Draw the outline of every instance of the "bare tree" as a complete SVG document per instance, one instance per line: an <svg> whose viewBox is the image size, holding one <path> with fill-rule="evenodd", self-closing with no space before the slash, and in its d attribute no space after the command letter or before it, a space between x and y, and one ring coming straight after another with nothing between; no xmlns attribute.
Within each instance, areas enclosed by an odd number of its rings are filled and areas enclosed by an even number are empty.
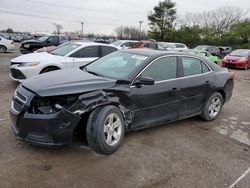
<svg viewBox="0 0 250 188"><path fill-rule="evenodd" d="M117 38L122 39L132 40L132 39L136 40L143 39L147 39L147 33L145 31L141 31L140 33L140 29L135 27L125 26L121 26L117 28L116 27L115 31Z"/></svg>
<svg viewBox="0 0 250 188"><path fill-rule="evenodd" d="M228 32L232 25L240 21L246 17L248 11L244 11L241 9L237 7L221 7L219 8L214 10L201 13L191 13L189 12L185 14L186 25L190 26L197 25L204 27L210 28L217 32Z"/></svg>
<svg viewBox="0 0 250 188"><path fill-rule="evenodd" d="M53 23L56 29L56 33L59 34L61 33L62 28L63 28L61 24Z"/></svg>

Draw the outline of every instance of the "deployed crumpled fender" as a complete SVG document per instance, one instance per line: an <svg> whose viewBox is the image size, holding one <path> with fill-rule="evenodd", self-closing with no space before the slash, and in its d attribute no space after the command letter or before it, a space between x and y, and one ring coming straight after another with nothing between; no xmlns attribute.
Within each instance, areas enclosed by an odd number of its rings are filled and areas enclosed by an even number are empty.
<svg viewBox="0 0 250 188"><path fill-rule="evenodd" d="M90 111L98 107L108 105L114 105L118 107L121 111L124 118L125 126L126 130L130 124L132 120L132 114L133 116L132 110L131 103L128 96L122 92L119 92L119 90L106 90L108 91L102 90L99 90L91 92L80 95L78 99L73 106L69 109L71 112L80 116L85 113ZM119 95L123 95L124 96L119 96Z"/></svg>

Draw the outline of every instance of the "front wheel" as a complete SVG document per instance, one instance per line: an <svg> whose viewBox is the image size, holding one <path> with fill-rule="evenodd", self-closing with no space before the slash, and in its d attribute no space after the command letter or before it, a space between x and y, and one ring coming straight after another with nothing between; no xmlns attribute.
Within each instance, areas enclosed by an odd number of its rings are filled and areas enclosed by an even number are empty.
<svg viewBox="0 0 250 188"><path fill-rule="evenodd" d="M247 70L248 68L248 63L246 63L244 67L244 70Z"/></svg>
<svg viewBox="0 0 250 188"><path fill-rule="evenodd" d="M5 46L0 46L0 53L6 53L7 50Z"/></svg>
<svg viewBox="0 0 250 188"><path fill-rule="evenodd" d="M217 92L210 96L210 97L207 101L203 108L202 115L201 113L201 118L207 121L211 121L217 118L221 111L223 104L223 98L221 94Z"/></svg>
<svg viewBox="0 0 250 188"><path fill-rule="evenodd" d="M90 116L87 124L87 128L86 132L87 138L88 143L91 148L98 153L99 153L107 155L111 154L117 150L121 144L123 140L124 136L124 122L123 117L120 111L117 107L109 105L101 108L99 108L93 111Z"/></svg>

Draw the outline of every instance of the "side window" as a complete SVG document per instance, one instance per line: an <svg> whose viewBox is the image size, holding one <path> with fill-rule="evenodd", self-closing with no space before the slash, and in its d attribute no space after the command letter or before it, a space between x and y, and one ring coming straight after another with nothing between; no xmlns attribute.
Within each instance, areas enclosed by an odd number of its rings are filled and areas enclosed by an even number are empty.
<svg viewBox="0 0 250 188"><path fill-rule="evenodd" d="M117 50L116 48L105 46L101 46L101 57L102 57L113 52Z"/></svg>
<svg viewBox="0 0 250 188"><path fill-rule="evenodd" d="M98 57L98 46L88 46L90 47L86 47L79 50L70 56L73 57L78 58L82 58L86 57L84 58Z"/></svg>
<svg viewBox="0 0 250 188"><path fill-rule="evenodd" d="M177 77L177 61L176 57L165 57L160 59L159 59L154 62L148 67L145 69L141 75L141 76L146 77L150 77L154 79L156 81L160 81L164 80L173 79Z"/></svg>
<svg viewBox="0 0 250 188"><path fill-rule="evenodd" d="M202 68L202 72L205 73L210 72L210 70L207 66L207 65L204 64L206 63L201 62Z"/></svg>
<svg viewBox="0 0 250 188"><path fill-rule="evenodd" d="M59 43L58 38L57 36L53 36L51 37L47 40L49 44L50 43L55 44Z"/></svg>
<svg viewBox="0 0 250 188"><path fill-rule="evenodd" d="M157 44L155 43L149 43L149 48L153 49L157 49Z"/></svg>
<svg viewBox="0 0 250 188"><path fill-rule="evenodd" d="M131 47L135 45L137 43L135 42L129 42L129 47Z"/></svg>
<svg viewBox="0 0 250 188"><path fill-rule="evenodd" d="M144 46L145 48L149 48L149 43L145 43Z"/></svg>
<svg viewBox="0 0 250 188"><path fill-rule="evenodd" d="M127 47L130 45L128 44L130 43L126 42L121 45Z"/></svg>
<svg viewBox="0 0 250 188"><path fill-rule="evenodd" d="M204 71L202 71L201 62L199 59L187 57L182 57L183 70L184 76L190 76L200 74Z"/></svg>

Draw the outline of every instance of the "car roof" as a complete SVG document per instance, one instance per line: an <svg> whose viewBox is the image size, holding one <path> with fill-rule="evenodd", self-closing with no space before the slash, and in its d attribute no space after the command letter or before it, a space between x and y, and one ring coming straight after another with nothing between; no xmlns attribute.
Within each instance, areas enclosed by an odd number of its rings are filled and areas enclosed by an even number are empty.
<svg viewBox="0 0 250 188"><path fill-rule="evenodd" d="M111 47L109 46L116 48L118 47L112 46L114 45L100 43L94 42L79 41L70 41L67 43L72 43L81 45L82 46L97 46L95 45L104 46L108 46Z"/></svg>
<svg viewBox="0 0 250 188"><path fill-rule="evenodd" d="M145 56L152 57L156 58L157 57L165 55L184 55L186 54L187 56L187 53L180 52L174 51L165 51L157 50L146 48L137 48L133 49L125 49L120 51L132 53Z"/></svg>

